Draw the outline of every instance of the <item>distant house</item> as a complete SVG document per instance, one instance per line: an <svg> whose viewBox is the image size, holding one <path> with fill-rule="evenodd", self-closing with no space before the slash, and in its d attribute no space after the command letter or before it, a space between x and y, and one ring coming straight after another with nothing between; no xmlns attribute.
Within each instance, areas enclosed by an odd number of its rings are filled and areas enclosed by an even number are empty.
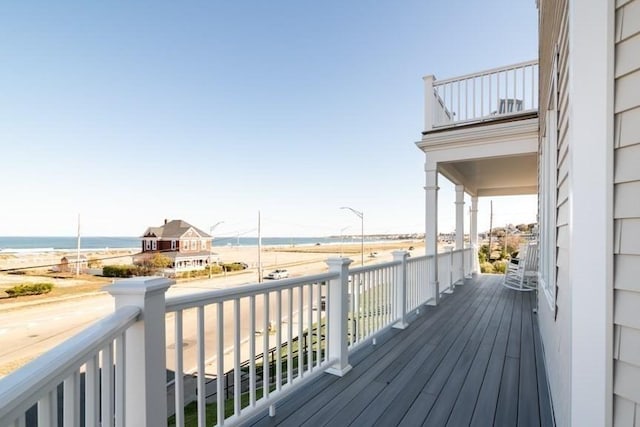
<svg viewBox="0 0 640 427"><path fill-rule="evenodd" d="M160 253L172 261L170 268L176 271L185 271L202 269L208 266L210 262L218 262L218 255L211 252L211 236L200 229L182 220L165 220L162 226L147 228L142 237L142 252L134 256L134 262L140 262L156 253Z"/></svg>
<svg viewBox="0 0 640 427"><path fill-rule="evenodd" d="M75 272L79 263L80 271L85 271L88 267L88 258L84 255L77 256L73 255L71 256L64 256L61 260L58 269L61 272Z"/></svg>

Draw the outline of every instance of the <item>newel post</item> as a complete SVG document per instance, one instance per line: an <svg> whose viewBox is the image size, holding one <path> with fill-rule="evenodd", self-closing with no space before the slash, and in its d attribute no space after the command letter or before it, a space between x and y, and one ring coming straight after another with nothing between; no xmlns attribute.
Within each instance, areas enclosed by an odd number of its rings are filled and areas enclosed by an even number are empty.
<svg viewBox="0 0 640 427"><path fill-rule="evenodd" d="M407 317L407 259L410 254L406 251L393 251L392 253L394 262L401 262L396 271L395 284L395 309L398 319L396 323L394 323L393 328L404 329L408 326Z"/></svg>
<svg viewBox="0 0 640 427"><path fill-rule="evenodd" d="M433 129L434 121L434 100L435 102L433 84L435 80L435 75L428 75L423 77L424 85L424 131L427 132Z"/></svg>
<svg viewBox="0 0 640 427"><path fill-rule="evenodd" d="M106 289L115 299L115 309L125 306L139 306L142 312L139 320L125 332L125 382L124 386L125 400L124 417L126 426L167 426L166 396L165 301L165 292L175 281L158 277L141 277L117 281Z"/></svg>
<svg viewBox="0 0 640 427"><path fill-rule="evenodd" d="M336 361L326 372L338 376L343 376L352 368L348 360L348 286L349 266L353 260L346 258L330 258L326 262L329 267L329 271L333 273L339 273L338 277L329 281L327 312L328 320L328 359Z"/></svg>

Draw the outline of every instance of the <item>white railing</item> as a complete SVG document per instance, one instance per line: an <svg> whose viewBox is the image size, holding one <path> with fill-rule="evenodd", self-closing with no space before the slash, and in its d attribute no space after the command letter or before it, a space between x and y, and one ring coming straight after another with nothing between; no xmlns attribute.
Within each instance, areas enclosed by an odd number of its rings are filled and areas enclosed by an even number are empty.
<svg viewBox="0 0 640 427"><path fill-rule="evenodd" d="M538 61L534 60L457 77L443 80L435 80L434 76L425 76L425 132L439 128L484 121L510 116L534 112L538 110Z"/></svg>
<svg viewBox="0 0 640 427"><path fill-rule="evenodd" d="M466 272L469 268L459 265L471 248L409 259L408 252L394 251L394 261L349 270L350 260L343 258L329 259L326 273L165 299L164 292L174 282L160 278L137 278L117 282L108 289L115 299L116 311L72 339L0 381L0 425L33 426L24 415L37 402L38 426L58 425L58 418L65 420L63 425L78 426L81 411L85 411L85 425L120 426L131 425L161 426L167 424L167 415L172 415L175 426L185 426L185 405L193 401L198 425L231 425L243 422L260 410L275 410L274 402L325 372L341 376L350 370L349 352L373 340L389 327L404 328L422 305L435 302L435 288L428 283L429 273L437 261L442 290L453 291L455 282L462 283L455 271ZM61 415L57 413L59 387L64 387ZM81 399L79 379L85 378L86 389ZM166 385L166 370L173 371L173 379Z"/></svg>
<svg viewBox="0 0 640 427"><path fill-rule="evenodd" d="M3 380L0 389L0 425L26 426L28 411L33 418L29 424L36 420L38 427L58 425L58 419L62 420L64 426L80 426L81 402L84 402L84 423L88 426L100 425L104 426L123 425L123 419L126 402L124 398L125 352L124 335L126 330L135 323L141 311L138 307L129 306L120 308L61 345L55 348ZM58 415L59 399L62 403L62 413ZM81 396L81 377L84 391Z"/></svg>

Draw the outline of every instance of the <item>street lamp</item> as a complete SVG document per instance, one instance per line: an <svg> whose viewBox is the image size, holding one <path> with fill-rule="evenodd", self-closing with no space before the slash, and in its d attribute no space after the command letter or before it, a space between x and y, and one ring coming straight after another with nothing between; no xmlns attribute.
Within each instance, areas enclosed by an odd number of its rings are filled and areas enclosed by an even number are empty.
<svg viewBox="0 0 640 427"><path fill-rule="evenodd" d="M209 255L209 279L213 278L212 277L212 266L213 246L213 232L216 227L223 223L224 223L224 221L220 221L210 227L210 233L211 237Z"/></svg>
<svg viewBox="0 0 640 427"><path fill-rule="evenodd" d="M361 265L364 266L364 218L363 220L364 215L363 212L354 209L350 207L342 207L339 209L345 209L349 210L361 219Z"/></svg>

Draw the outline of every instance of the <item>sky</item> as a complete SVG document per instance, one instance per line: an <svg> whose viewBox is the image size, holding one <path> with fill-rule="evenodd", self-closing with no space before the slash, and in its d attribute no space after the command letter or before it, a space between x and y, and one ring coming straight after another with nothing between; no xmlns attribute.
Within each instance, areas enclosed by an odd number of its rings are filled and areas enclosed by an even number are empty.
<svg viewBox="0 0 640 427"><path fill-rule="evenodd" d="M149 226L161 225L164 219L183 219L205 230L221 221L214 234L255 236L259 210L263 236L319 236L359 233L360 220L342 205L364 212L365 234L424 232L424 155L414 144L420 139L423 123L423 74L445 78L537 58L537 18L534 0L463 1L386 0L314 1L236 1L208 0L184 2L154 0L94 2L64 1L2 2L0 10L0 236L74 236L79 213L83 236L137 236ZM535 222L536 197L494 198L494 224ZM441 178L439 229L444 232L454 230L454 189ZM488 229L490 199L480 199L479 230Z"/></svg>

